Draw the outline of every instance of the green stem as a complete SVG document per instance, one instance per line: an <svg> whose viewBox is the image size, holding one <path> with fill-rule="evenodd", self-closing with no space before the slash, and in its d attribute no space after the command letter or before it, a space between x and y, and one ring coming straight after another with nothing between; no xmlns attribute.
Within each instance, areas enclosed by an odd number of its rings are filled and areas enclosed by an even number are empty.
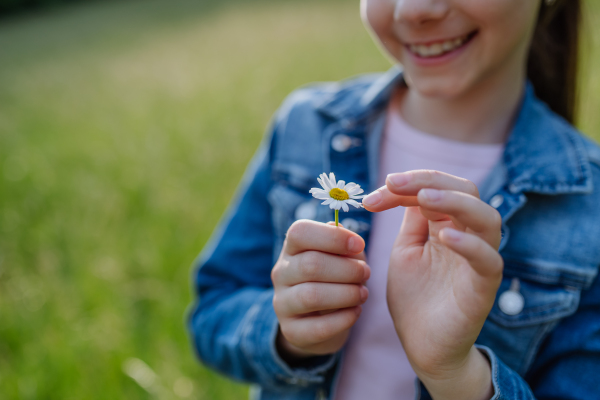
<svg viewBox="0 0 600 400"><path fill-rule="evenodd" d="M338 226L339 216L339 210L336 209L335 212L335 223L336 227Z"/></svg>

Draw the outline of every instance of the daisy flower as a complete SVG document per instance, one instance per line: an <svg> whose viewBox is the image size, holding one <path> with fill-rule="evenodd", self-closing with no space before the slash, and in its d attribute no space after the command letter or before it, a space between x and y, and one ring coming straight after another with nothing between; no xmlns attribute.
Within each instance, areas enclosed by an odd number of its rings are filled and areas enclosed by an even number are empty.
<svg viewBox="0 0 600 400"><path fill-rule="evenodd" d="M322 205L329 205L331 209L335 209L335 215L336 227L338 224L338 214L340 209L346 212L349 211L348 204L360 209L363 205L355 200L363 198L360 194L364 192L358 184L351 182L347 184L343 180L337 181L334 174L330 173L328 177L326 173L322 173L317 180L322 188L312 188L309 192L316 198L323 201Z"/></svg>

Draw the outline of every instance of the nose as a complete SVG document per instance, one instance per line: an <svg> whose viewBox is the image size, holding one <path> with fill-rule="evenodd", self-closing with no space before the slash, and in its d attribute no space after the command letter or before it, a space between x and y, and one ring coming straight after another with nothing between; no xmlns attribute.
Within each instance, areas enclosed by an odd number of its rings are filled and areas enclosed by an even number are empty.
<svg viewBox="0 0 600 400"><path fill-rule="evenodd" d="M406 22L419 25L423 24L429 21L438 20L444 17L448 13L449 9L448 0L396 0L394 12L394 20Z"/></svg>

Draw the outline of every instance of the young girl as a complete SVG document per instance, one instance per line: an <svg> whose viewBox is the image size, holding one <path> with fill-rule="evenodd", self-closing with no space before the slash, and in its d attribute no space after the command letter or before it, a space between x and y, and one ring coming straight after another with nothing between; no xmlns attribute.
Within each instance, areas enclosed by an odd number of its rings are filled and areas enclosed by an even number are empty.
<svg viewBox="0 0 600 400"><path fill-rule="evenodd" d="M363 20L381 46L398 65L385 74L363 76L338 84L322 84L293 92L275 116L269 134L245 176L238 197L202 255L196 277L199 300L188 322L199 357L208 365L232 377L258 384L259 399L475 399L600 399L600 282L597 276L600 263L600 149L573 128L577 64L579 0L361 0ZM362 200L365 208L344 213L341 228L331 223L332 211L308 194L321 172L334 172L338 178L374 191Z"/></svg>

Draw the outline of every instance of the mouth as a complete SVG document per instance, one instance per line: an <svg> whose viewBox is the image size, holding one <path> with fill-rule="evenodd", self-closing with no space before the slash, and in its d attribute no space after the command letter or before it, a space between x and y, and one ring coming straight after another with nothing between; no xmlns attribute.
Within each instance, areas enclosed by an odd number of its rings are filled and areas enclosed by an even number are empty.
<svg viewBox="0 0 600 400"><path fill-rule="evenodd" d="M405 44L405 48L413 54L418 57L427 59L439 57L443 56L467 45L476 35L479 31L473 31L473 32L454 38L441 41L418 44L417 43L411 44Z"/></svg>

